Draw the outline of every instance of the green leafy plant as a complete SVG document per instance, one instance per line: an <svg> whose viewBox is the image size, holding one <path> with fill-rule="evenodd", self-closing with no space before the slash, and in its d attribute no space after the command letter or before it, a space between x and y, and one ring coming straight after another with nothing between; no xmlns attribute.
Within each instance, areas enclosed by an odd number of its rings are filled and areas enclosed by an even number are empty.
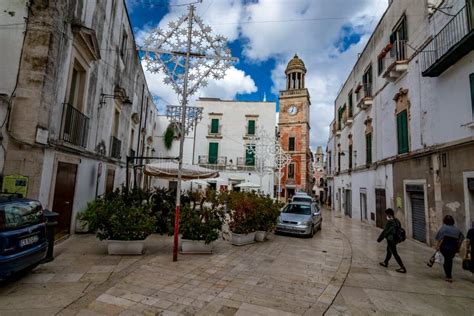
<svg viewBox="0 0 474 316"><path fill-rule="evenodd" d="M170 150L172 146L173 142L173 141L175 138L175 128L173 124L169 124L166 130L165 131L163 139L165 147L168 150Z"/></svg>
<svg viewBox="0 0 474 316"><path fill-rule="evenodd" d="M144 191L138 192L136 191L131 193L116 191L104 197L101 197L89 203L87 209L79 215L79 219L87 222L90 230L95 231L97 236L101 240L143 240L148 236L155 231L155 225L156 219L153 213L151 204L146 200L147 195Z"/></svg>

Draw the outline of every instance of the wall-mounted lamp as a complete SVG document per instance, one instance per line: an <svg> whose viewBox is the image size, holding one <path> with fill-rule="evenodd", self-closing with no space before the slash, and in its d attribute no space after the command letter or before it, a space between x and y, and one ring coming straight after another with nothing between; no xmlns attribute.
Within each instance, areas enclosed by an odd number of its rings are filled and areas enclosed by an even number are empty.
<svg viewBox="0 0 474 316"><path fill-rule="evenodd" d="M152 148L151 152L153 157L155 153L156 152L154 148Z"/></svg>
<svg viewBox="0 0 474 316"><path fill-rule="evenodd" d="M128 96L124 96L113 94L107 94L101 93L99 105L100 104L101 106L105 104L105 100L108 99L119 99L121 100L123 105L127 106L132 105L132 101L130 100Z"/></svg>

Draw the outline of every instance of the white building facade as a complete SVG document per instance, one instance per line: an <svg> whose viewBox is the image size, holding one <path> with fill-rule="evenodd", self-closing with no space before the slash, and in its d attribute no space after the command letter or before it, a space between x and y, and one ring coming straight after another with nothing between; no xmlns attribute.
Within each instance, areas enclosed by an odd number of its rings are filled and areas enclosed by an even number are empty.
<svg viewBox="0 0 474 316"><path fill-rule="evenodd" d="M385 222L384 210L389 207L395 210L411 238L429 244L434 243L434 234L441 224L443 216L452 215L461 229L465 231L474 219L474 106L474 67L473 0L422 1L394 0L390 4L356 63L335 101L335 119L331 125L331 134L327 145L328 189L331 207L337 212L382 227Z"/></svg>
<svg viewBox="0 0 474 316"><path fill-rule="evenodd" d="M257 190L274 197L274 158L270 155L259 157L257 145L261 143L266 146L271 146L275 144L275 132L276 102L246 102L222 100L215 98L199 98L196 105L203 108L202 119L196 126L185 138L183 163L198 165L202 167L219 170L220 176L215 180L207 180L212 188L219 190L239 190L236 186L241 183L250 182L259 186ZM179 143L176 138L170 150L160 148L159 157L177 157L179 152ZM163 144L163 136L169 123L168 118L160 116L159 120L161 122L157 136L157 143ZM174 187L174 181L154 180L154 186ZM191 180L183 183L183 191L191 188ZM264 134L268 137L265 142L259 142L258 136Z"/></svg>
<svg viewBox="0 0 474 316"><path fill-rule="evenodd" d="M59 233L74 233L77 213L86 208L88 202L125 184L127 155L145 154L155 147L153 133L156 129L157 111L147 87L144 75L136 49L132 30L124 1L71 1L15 1L1 1L0 12L1 22L12 26L0 29L0 37L7 40L0 48L0 56L10 56L1 60L0 98L1 120L6 122L2 125L2 144L4 158L2 162L3 190L11 192L16 189L11 180L24 179L26 197L41 200L43 206L59 213Z"/></svg>

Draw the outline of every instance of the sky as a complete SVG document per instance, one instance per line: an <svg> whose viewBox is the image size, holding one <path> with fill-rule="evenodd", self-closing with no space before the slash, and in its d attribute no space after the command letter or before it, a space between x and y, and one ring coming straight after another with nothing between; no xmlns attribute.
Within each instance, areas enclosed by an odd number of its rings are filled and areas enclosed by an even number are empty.
<svg viewBox="0 0 474 316"><path fill-rule="evenodd" d="M204 0L196 4L196 13L203 19L204 23L211 26L214 34L220 34L226 37L233 56L237 57L239 61L232 65L222 80L209 80L208 85L197 92L191 99L191 104L199 97L214 97L246 101L262 101L265 95L267 101L276 101L278 110L278 94L285 86L285 69L289 60L296 54L303 60L307 69L306 84L311 96L310 120L311 130L311 147L313 151L319 146L325 147L329 134L329 125L334 117L334 101L343 84L388 4L388 0ZM153 28L167 29L169 21L175 21L187 12L186 4L197 1L189 0L126 0L136 41L139 46ZM151 73L145 70L148 86L154 97L159 110L163 111L167 104L177 104L177 96L170 86L163 84L163 73Z"/></svg>

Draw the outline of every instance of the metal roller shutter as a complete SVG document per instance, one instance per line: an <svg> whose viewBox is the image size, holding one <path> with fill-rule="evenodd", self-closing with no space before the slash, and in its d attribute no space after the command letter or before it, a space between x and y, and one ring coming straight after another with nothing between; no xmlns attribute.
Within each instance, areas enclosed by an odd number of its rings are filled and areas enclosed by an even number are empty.
<svg viewBox="0 0 474 316"><path fill-rule="evenodd" d="M424 198L423 194L411 193L411 196L412 216L413 238L417 240L422 242L426 242L426 224L425 211Z"/></svg>

